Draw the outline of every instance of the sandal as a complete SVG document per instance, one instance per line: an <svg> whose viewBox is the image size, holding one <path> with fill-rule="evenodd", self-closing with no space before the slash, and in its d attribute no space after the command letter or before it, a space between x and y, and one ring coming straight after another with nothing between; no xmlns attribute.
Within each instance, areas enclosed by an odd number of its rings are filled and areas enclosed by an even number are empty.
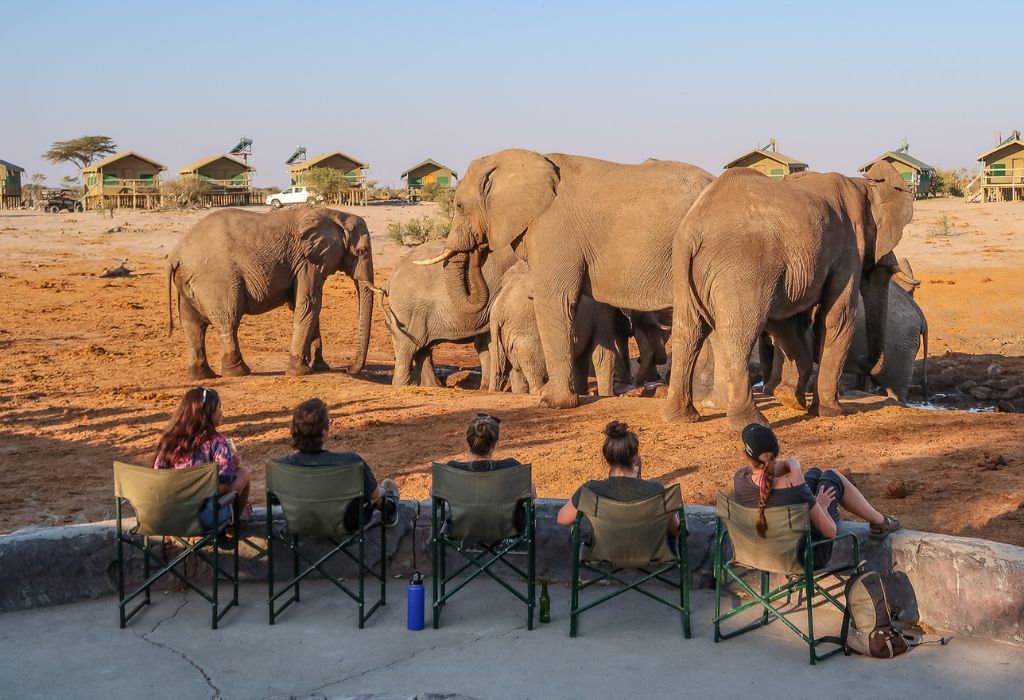
<svg viewBox="0 0 1024 700"><path fill-rule="evenodd" d="M902 528L900 521L893 516L888 515L884 515L884 520L880 523L874 523L870 525L870 533L871 537L880 539L886 537L891 533Z"/></svg>

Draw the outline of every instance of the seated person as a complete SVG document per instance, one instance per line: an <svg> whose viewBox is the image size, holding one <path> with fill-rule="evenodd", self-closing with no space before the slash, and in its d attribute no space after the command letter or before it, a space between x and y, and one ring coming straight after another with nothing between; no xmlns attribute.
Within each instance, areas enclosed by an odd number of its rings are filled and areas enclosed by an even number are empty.
<svg viewBox="0 0 1024 700"><path fill-rule="evenodd" d="M239 523L247 510L251 471L240 465L239 457L231 442L217 432L223 417L221 401L217 392L211 388L196 387L186 392L168 426L160 437L155 453L153 465L155 469L178 469L212 463L218 466L219 494L226 494L233 491L237 494L234 503L234 522ZM204 501L200 514L200 522L206 530L213 529L213 498ZM225 508L220 515L222 524L230 518L232 512Z"/></svg>
<svg viewBox="0 0 1024 700"><path fill-rule="evenodd" d="M364 524L369 524L375 509L381 511L384 524L389 527L394 526L398 520L399 489L392 479L382 479L379 485L368 465L358 454L351 452L334 452L323 449L323 445L329 439L331 422L326 405L322 400L315 398L301 403L294 409L291 424L291 444L297 451L276 459L280 463L310 467L358 464L362 466L365 498L363 516ZM353 502L344 514L344 527L353 532L359 528L359 503Z"/></svg>
<svg viewBox="0 0 1024 700"><path fill-rule="evenodd" d="M806 504L809 510L812 537L815 541L830 540L836 537L840 506L871 524L870 531L873 537L884 537L902 526L894 516L884 515L875 509L849 480L833 468L823 471L815 467L802 472L800 462L793 457L779 461L780 448L776 437L770 428L756 424L750 424L741 432L747 464L734 474L734 500L742 506L760 509L760 516L757 525L757 533L766 538L767 524L763 514L766 507ZM816 569L826 566L832 554L832 542L814 547L813 564Z"/></svg>
<svg viewBox="0 0 1024 700"><path fill-rule="evenodd" d="M603 453L609 475L605 479L589 481L578 489L558 513L557 524L569 526L575 522L581 491L585 486L601 497L624 502L641 500L663 492L666 488L658 482L643 479L638 437L624 422L612 421L606 426ZM672 542L679 534L681 525L676 513L668 522L667 534Z"/></svg>
<svg viewBox="0 0 1024 700"><path fill-rule="evenodd" d="M465 461L452 460L446 463L450 466L468 471L494 471L521 465L519 461L510 457L494 461L493 455L499 439L500 429L500 418L479 412L470 421L467 427L466 439L468 450ZM517 507L514 517L515 526L520 533L525 528L526 520L525 504L520 503ZM531 482L531 498L536 498L536 487Z"/></svg>

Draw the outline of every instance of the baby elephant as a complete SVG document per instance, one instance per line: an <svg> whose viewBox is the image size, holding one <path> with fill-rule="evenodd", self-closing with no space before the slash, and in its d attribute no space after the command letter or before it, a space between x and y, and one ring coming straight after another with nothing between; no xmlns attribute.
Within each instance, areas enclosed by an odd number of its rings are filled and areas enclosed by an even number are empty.
<svg viewBox="0 0 1024 700"><path fill-rule="evenodd" d="M519 262L506 272L501 281L501 291L495 296L490 311L491 365L489 387L492 391L504 389L504 377L507 372L513 393L539 393L546 379L546 367L534 310L532 275L526 262ZM615 333L617 309L582 295L577 308L573 328L573 364L575 392L586 395L590 367L592 362L597 378L599 396L613 396L613 377L615 365Z"/></svg>

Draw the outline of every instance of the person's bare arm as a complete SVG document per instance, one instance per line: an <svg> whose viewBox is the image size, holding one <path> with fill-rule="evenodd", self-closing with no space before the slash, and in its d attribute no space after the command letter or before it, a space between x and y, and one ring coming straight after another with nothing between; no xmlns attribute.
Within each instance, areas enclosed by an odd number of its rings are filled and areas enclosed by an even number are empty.
<svg viewBox="0 0 1024 700"><path fill-rule="evenodd" d="M827 511L828 506L831 504L835 497L835 489L831 487L821 487L816 497L816 503L810 510L809 516L811 523L818 532L830 539L835 537L837 532L837 527L831 516Z"/></svg>
<svg viewBox="0 0 1024 700"><path fill-rule="evenodd" d="M681 530L680 523L680 519L678 514L674 514L668 523L667 529L668 535L675 537L679 535Z"/></svg>
<svg viewBox="0 0 1024 700"><path fill-rule="evenodd" d="M570 500L566 502L560 510L557 516L557 523L560 525L567 526L571 525L575 522L577 511L570 498Z"/></svg>

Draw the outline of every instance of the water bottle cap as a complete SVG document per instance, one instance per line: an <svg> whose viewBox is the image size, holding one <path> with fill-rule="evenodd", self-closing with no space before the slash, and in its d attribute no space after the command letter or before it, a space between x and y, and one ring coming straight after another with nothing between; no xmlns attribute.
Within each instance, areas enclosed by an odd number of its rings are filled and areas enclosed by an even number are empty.
<svg viewBox="0 0 1024 700"><path fill-rule="evenodd" d="M411 585L422 585L423 581L423 578L419 571L414 571L411 580Z"/></svg>

